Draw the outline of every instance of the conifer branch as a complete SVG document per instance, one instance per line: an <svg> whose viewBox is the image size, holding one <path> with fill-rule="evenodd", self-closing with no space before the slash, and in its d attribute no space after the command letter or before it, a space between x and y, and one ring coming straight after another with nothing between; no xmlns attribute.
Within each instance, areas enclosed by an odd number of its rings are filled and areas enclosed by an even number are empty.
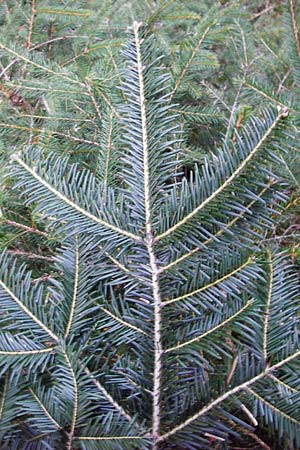
<svg viewBox="0 0 300 450"><path fill-rule="evenodd" d="M161 266L160 271L161 273L169 270L200 251L204 246L206 247L211 244L214 240L212 237L203 242L203 247L194 247L191 251L184 254L175 260L164 266ZM226 224L225 228L220 229L214 236L216 238L226 233L226 230L231 228L241 219L245 216L246 212L252 208L254 204L259 200L255 199L248 203L245 209L233 219ZM269 186L264 188L258 193L257 197L260 198L265 194L272 184L273 183L269 182Z"/></svg>
<svg viewBox="0 0 300 450"><path fill-rule="evenodd" d="M292 112L296 112L296 110L292 107L288 106L280 101L276 96L276 98L271 95L270 93L263 91L260 87L255 85L256 84L249 82L251 81L246 81L245 84L245 86L252 90L256 92L261 96L265 98L271 102L277 105L285 110L287 110L287 109Z"/></svg>
<svg viewBox="0 0 300 450"><path fill-rule="evenodd" d="M283 388L288 390L294 393L297 393L298 391L298 390L292 387L286 383L281 380L277 377L272 374L268 374L269 378L273 380L276 383L283 387Z"/></svg>
<svg viewBox="0 0 300 450"><path fill-rule="evenodd" d="M108 436L102 437L84 436L80 436L75 438L81 441L112 441L121 440L119 441L125 440L123 441L130 440L141 440L145 438L141 436Z"/></svg>
<svg viewBox="0 0 300 450"><path fill-rule="evenodd" d="M156 237L156 240L159 241L163 239L173 233L184 225L196 215L211 202L214 200L241 174L248 164L265 143L267 139L272 132L278 125L278 124L283 118L287 116L287 111L285 110L279 113L275 119L272 124L266 131L254 148L250 152L247 156L227 179L224 183L219 186L214 192L192 211L185 217L176 224L168 229L163 233Z"/></svg>
<svg viewBox="0 0 300 450"><path fill-rule="evenodd" d="M88 368L85 368L84 371L91 379L93 383L109 402L123 417L127 419L128 422L133 422L133 417L132 417L126 412L122 406L118 404L108 392L105 388L92 374Z"/></svg>
<svg viewBox="0 0 300 450"><path fill-rule="evenodd" d="M206 337L210 334L213 333L221 328L225 326L235 319L244 312L247 308L253 304L253 300L250 300L241 308L236 312L216 326L198 336L194 338L184 342L176 345L176 346L165 349L164 352L165 353L176 351L187 346L188 345L198 342L202 339Z"/></svg>
<svg viewBox="0 0 300 450"><path fill-rule="evenodd" d="M269 402L269 401L262 397L258 394L252 389L248 387L247 386L247 391L250 393L266 406L271 409L277 414L281 416L291 422L299 426L300 426L300 421L297 420L291 416L285 413L273 404Z"/></svg>
<svg viewBox="0 0 300 450"><path fill-rule="evenodd" d="M28 226L21 223L16 222L5 218L0 219L5 223L11 226L19 228L30 233L36 234L44 237L48 237L47 233L35 228L31 227Z"/></svg>
<svg viewBox="0 0 300 450"><path fill-rule="evenodd" d="M67 76L58 72L53 71L53 70L39 64L29 59L9 48L2 43L0 41L0 49L2 49L13 55L19 60L21 60L28 64L33 66L39 69L43 72L45 72L63 79L74 84L76 84L82 87L85 87L84 83L82 83Z"/></svg>
<svg viewBox="0 0 300 450"><path fill-rule="evenodd" d="M269 271L268 290L267 295L266 309L264 315L263 337L263 354L265 363L267 364L268 358L268 333L269 327L270 311L273 289L274 275L273 270L273 266L270 251L268 251L267 255L268 259Z"/></svg>
<svg viewBox="0 0 300 450"><path fill-rule="evenodd" d="M0 354L2 356L22 356L37 355L47 353L51 353L55 352L56 348L54 347L51 347L44 349L17 351L2 351L1 349Z"/></svg>
<svg viewBox="0 0 300 450"><path fill-rule="evenodd" d="M105 167L104 171L103 188L102 198L104 200L106 193L107 188L108 186L109 170L109 166L111 155L113 144L112 138L113 126L113 114L111 113L109 117L109 126L108 139L106 148Z"/></svg>
<svg viewBox="0 0 300 450"><path fill-rule="evenodd" d="M20 300L2 280L0 280L0 287L4 292L6 294L12 299L25 314L45 332L55 341L58 342L59 340L58 336L57 336L40 320L30 311L24 303ZM41 352L46 350L40 350L36 352Z"/></svg>
<svg viewBox="0 0 300 450"><path fill-rule="evenodd" d="M82 143L95 146L100 148L100 144L98 142L76 137L72 135L52 130L50 132L53 136L58 135L56 136L61 136L67 139L75 142ZM28 127L17 125L10 124L6 123L0 123L0 128L9 128L23 131L27 131L31 133L37 133L44 134L45 130L40 128L34 127Z"/></svg>
<svg viewBox="0 0 300 450"><path fill-rule="evenodd" d="M292 361L300 356L300 351L297 352L284 359L278 363L272 366L268 367L261 373L247 381L241 384L236 386L208 404L195 414L174 428L168 432L161 436L160 441L164 441L170 437L186 427L193 422L206 414L215 407L226 400L233 395L241 391L242 390L247 389L256 382L260 380L274 371L291 361Z"/></svg>
<svg viewBox="0 0 300 450"><path fill-rule="evenodd" d="M75 259L75 272L74 277L73 292L72 299L68 321L66 328L65 335L65 339L69 336L71 329L74 317L76 305L79 286L79 250L77 242L77 238L76 238Z"/></svg>
<svg viewBox="0 0 300 450"><path fill-rule="evenodd" d="M107 252L104 252L104 255L119 269L123 272L127 274L131 277L136 279L142 282L142 283L146 283L149 281L145 278L143 278L132 271L113 256ZM99 246L99 249L102 250L102 248L103 247Z"/></svg>
<svg viewBox="0 0 300 450"><path fill-rule="evenodd" d="M14 256L23 257L30 259L45 260L43 261L53 262L53 258L48 256L41 255L30 252L26 252L21 250L7 250L7 254L16 255ZM25 233L25 232L26 231L22 232Z"/></svg>
<svg viewBox="0 0 300 450"><path fill-rule="evenodd" d="M232 446L236 433L267 449L259 437L260 410L268 412L268 432L298 448L300 423L295 411L299 396L295 374L299 366L298 320L299 298L297 274L275 247L294 237L297 224L271 236L275 214L291 214L291 205L296 205L297 172L293 168L299 118L297 107L299 41L295 2L286 0L287 10L291 4L295 11L286 15L295 68L283 58L280 44L251 38L253 12L247 5L239 16L238 5L216 6L206 15L207 5L188 6L177 0L167 0L155 7L146 0L143 24L134 22L124 54L126 67L116 59L111 47L123 45L123 37L130 15L136 13L142 6L105 1L94 15L76 1L70 10L56 5L37 9L37 1L30 2L31 16L18 18L21 32L8 47L5 34L0 45L3 62L0 73L4 112L0 127L9 149L33 144L13 157L4 195L4 203L13 178L27 208L18 204L15 213L28 224L31 205L59 234L40 257L29 249L43 238L51 239L44 230L0 218L4 230L9 228L14 237L2 241L17 248L4 251L0 296L2 300L0 373L7 374L0 396L1 446L28 446L64 447L68 450L82 446L88 450L119 448L158 450L171 447ZM293 199L284 210L287 189L280 181L282 168L292 181ZM20 261L6 256L12 252L31 258L34 279ZM272 253L268 251L268 263L260 260L265 243L272 240ZM18 9L12 6L0 25L6 27ZM159 37L165 56L159 56L151 42ZM222 85L229 73L241 74L238 86L232 79ZM276 106L261 113L261 99ZM33 109L18 108L23 96ZM267 72L258 67L267 52ZM58 249L58 258L52 257L54 244ZM169 99L177 97L179 104L172 106ZM39 377L30 389L28 379ZM66 23L72 36L63 34ZM18 381L11 389L6 380ZM292 239L293 259L297 247ZM281 153L281 148L289 149L285 157ZM217 66L217 78L210 77ZM241 136L236 132L244 122ZM170 9L181 6L175 14ZM249 9L250 19L243 13ZM258 428L249 433L249 426Z"/></svg>
<svg viewBox="0 0 300 450"><path fill-rule="evenodd" d="M212 25L210 25L206 27L206 28L200 37L200 38L197 44L193 50L189 59L178 77L173 90L171 96L170 100L172 100L183 80L193 61L195 57L199 51L207 35L211 29Z"/></svg>
<svg viewBox="0 0 300 450"><path fill-rule="evenodd" d="M96 112L97 116L99 120L100 125L101 124L103 120L103 116L99 108L95 98L92 91L91 87L87 84L86 83L86 87L89 97L90 97L94 108Z"/></svg>
<svg viewBox="0 0 300 450"><path fill-rule="evenodd" d="M8 372L5 376L5 377L3 385L2 394L0 404L0 422L2 421L3 415L6 399L8 387L9 381L9 375Z"/></svg>
<svg viewBox="0 0 300 450"><path fill-rule="evenodd" d="M73 368L70 360L66 352L64 351L63 350L63 354L70 372L72 380L73 396L73 406L72 417L70 426L70 430L68 434L68 439L66 447L67 450L72 450L75 430L77 418L78 410L78 387L76 375Z"/></svg>
<svg viewBox="0 0 300 450"><path fill-rule="evenodd" d="M104 313L113 318L113 319L126 327L131 329L137 332L137 333L142 334L146 336L148 336L148 334L146 332L139 328L133 325L117 316L107 309L103 307L100 307L100 308Z"/></svg>
<svg viewBox="0 0 300 450"><path fill-rule="evenodd" d="M160 434L161 408L161 394L162 372L162 357L163 351L161 333L161 311L162 305L159 282L159 275L158 266L155 254L154 245L154 240L152 226L151 196L150 191L149 151L148 142L147 118L143 68L141 49L142 42L139 36L139 31L142 24L135 22L133 26L134 35L137 59L137 71L139 83L139 96L141 117L142 135L143 155L144 177L145 226L146 230L146 242L147 250L149 255L153 290L154 312L154 362L153 385L153 405L152 420L153 426L152 430L154 442L153 450L157 448L156 442L158 441Z"/></svg>
<svg viewBox="0 0 300 450"><path fill-rule="evenodd" d="M295 8L294 5L293 0L289 0L290 9L294 35L296 49L299 57L300 59L300 48L299 35L298 28L296 20Z"/></svg>
<svg viewBox="0 0 300 450"><path fill-rule="evenodd" d="M116 117L120 118L120 114L119 113L113 105L109 99L94 81L87 77L86 76L86 80L93 85L96 91L103 99L106 104L112 111ZM92 92L91 88L88 84L86 85L90 96ZM96 101L94 97L93 97L92 101L96 103Z"/></svg>
<svg viewBox="0 0 300 450"><path fill-rule="evenodd" d="M58 423L53 417L45 406L39 398L35 393L32 388L29 388L29 391L42 410L48 418L54 425L58 430L62 428Z"/></svg>
<svg viewBox="0 0 300 450"><path fill-rule="evenodd" d="M35 0L30 0L32 1L31 6L31 16L29 22L29 27L27 39L26 46L27 49L29 50L31 46L31 42L33 29L35 15L36 13L35 4Z"/></svg>
<svg viewBox="0 0 300 450"><path fill-rule="evenodd" d="M200 288L188 293L173 299L164 301L161 306L166 306L171 304L176 303L179 301L185 300L185 299L200 293L223 282L234 275L242 270L253 262L253 258L249 257L241 266L235 269L231 272L212 282Z"/></svg>
<svg viewBox="0 0 300 450"><path fill-rule="evenodd" d="M37 180L40 184L44 186L52 193L58 198L68 205L94 222L100 224L106 228L114 231L121 235L125 236L134 240L135 241L140 241L141 239L140 237L133 234L117 227L93 215L78 205L61 193L40 176L20 158L14 154L13 159Z"/></svg>

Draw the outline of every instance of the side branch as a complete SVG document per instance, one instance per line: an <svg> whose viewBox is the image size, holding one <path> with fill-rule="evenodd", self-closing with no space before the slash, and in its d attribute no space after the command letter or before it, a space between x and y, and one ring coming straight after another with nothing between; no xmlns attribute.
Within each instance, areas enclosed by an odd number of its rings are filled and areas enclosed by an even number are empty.
<svg viewBox="0 0 300 450"><path fill-rule="evenodd" d="M78 412L78 386L76 376L70 360L68 356L64 350L63 353L72 378L73 389L74 399L73 406L72 419L70 427L70 431L68 434L67 450L72 450L73 446L72 445L74 437L75 430Z"/></svg>
<svg viewBox="0 0 300 450"><path fill-rule="evenodd" d="M49 347L49 348L33 350L9 351L0 351L0 356L22 356L37 355L47 353L54 353L56 349L56 347Z"/></svg>
<svg viewBox="0 0 300 450"><path fill-rule="evenodd" d="M7 371L5 378L3 386L2 397L0 403L0 421L2 421L5 404L7 397L7 393L9 381L9 374Z"/></svg>
<svg viewBox="0 0 300 450"><path fill-rule="evenodd" d="M287 414L265 399L258 394L252 389L251 388L247 388L247 391L253 395L255 397L261 402L265 404L268 408L273 410L273 411L287 420L299 426L300 425L300 421L297 420L291 416Z"/></svg>
<svg viewBox="0 0 300 450"><path fill-rule="evenodd" d="M128 414L123 408L122 406L118 404L108 392L101 384L92 374L88 368L87 367L83 370L90 378L93 383L97 388L104 396L113 407L124 417L130 422L133 422L133 417Z"/></svg>
<svg viewBox="0 0 300 450"><path fill-rule="evenodd" d="M21 223L16 222L5 218L2 221L8 225L19 228L27 232L39 235L44 237L48 237L48 235L47 233L35 228L31 227L28 226Z"/></svg>
<svg viewBox="0 0 300 450"><path fill-rule="evenodd" d="M213 235L216 237L222 236L226 231L228 229L232 228L240 219L244 217L246 211L252 208L252 206L258 201L255 199L250 202L243 211L226 224L226 228L222 228L217 232ZM167 271L171 269L175 266L188 258L198 252L203 248L199 246L194 248L190 251L184 254L175 260L164 266L160 267L160 273ZM273 184L270 181L268 187L264 187L261 191L257 196L260 199L269 188ZM203 242L203 246L207 246L213 242L213 238L210 238Z"/></svg>
<svg viewBox="0 0 300 450"><path fill-rule="evenodd" d="M269 274L269 281L267 298L266 311L265 309L263 328L263 353L265 364L267 364L268 354L268 334L269 328L270 310L272 297L273 285L274 281L273 266L270 251L268 251Z"/></svg>
<svg viewBox="0 0 300 450"><path fill-rule="evenodd" d="M141 436L108 436L102 437L84 436L80 436L75 439L77 439L81 441L108 441L127 440L141 440L145 438Z"/></svg>
<svg viewBox="0 0 300 450"><path fill-rule="evenodd" d="M186 346L194 343L199 341L204 338L208 335L223 327L232 321L245 311L245 310L254 303L250 300L239 310L235 313L223 321L218 325L210 329L202 334L201 335L189 340L170 348L164 350L164 353L166 353L178 350Z"/></svg>
<svg viewBox="0 0 300 450"><path fill-rule="evenodd" d="M78 292L79 286L79 249L77 244L76 242L75 257L75 273L73 291L71 306L67 326L65 332L65 339L69 336L71 329L73 323L76 306Z"/></svg>
<svg viewBox="0 0 300 450"><path fill-rule="evenodd" d="M30 17L28 35L27 37L26 48L29 50L31 46L31 42L33 30L34 20L36 12L35 5L35 0L32 0L31 13L31 17Z"/></svg>
<svg viewBox="0 0 300 450"><path fill-rule="evenodd" d="M101 310L106 314L112 318L117 322L121 323L124 326L135 331L140 334L142 334L148 336L148 335L146 332L139 328L133 325L119 317L114 314L105 308L104 307L100 307Z"/></svg>
<svg viewBox="0 0 300 450"><path fill-rule="evenodd" d="M201 37L196 46L193 50L191 55L188 61L179 76L176 82L175 86L171 95L171 101L174 96L183 80L186 74L194 59L205 39L211 28L211 26L208 26L204 31L201 36Z"/></svg>
<svg viewBox="0 0 300 450"><path fill-rule="evenodd" d="M215 407L233 395L247 388L264 377L268 375L282 366L287 363L299 357L300 355L300 350L276 364L268 368L260 374L228 391L219 397L203 408L195 414L177 426L167 433L161 436L160 441L164 441L178 432L201 417L205 415Z"/></svg>
<svg viewBox="0 0 300 450"><path fill-rule="evenodd" d="M166 306L186 299L200 293L225 281L248 266L253 262L253 258L249 257L243 264L235 269L231 272L218 279L200 288L176 298L166 301L163 302L162 306Z"/></svg>
<svg viewBox="0 0 300 450"><path fill-rule="evenodd" d="M18 306L24 313L46 333L55 341L58 342L59 340L58 336L57 336L42 322L30 311L27 307L10 289L1 279L0 282L0 287ZM33 351L33 353L38 353L43 352L40 350L38 351ZM5 354L7 353L6 351Z"/></svg>
<svg viewBox="0 0 300 450"><path fill-rule="evenodd" d="M67 197L56 189L50 184L41 177L29 166L21 159L17 155L13 155L13 159L20 165L29 173L42 185L51 193L66 204L74 209L79 213L102 226L124 236L130 238L135 241L140 241L141 239L140 237L135 235L109 223L95 216L88 211L82 208Z"/></svg>
<svg viewBox="0 0 300 450"><path fill-rule="evenodd" d="M31 394L42 410L48 418L58 430L62 428L50 413L42 402L32 389L30 388L29 390Z"/></svg>
<svg viewBox="0 0 300 450"><path fill-rule="evenodd" d="M300 47L299 36L296 18L295 10L293 2L293 0L289 0L291 16L292 23L293 27L293 31L295 40L295 44L298 56L299 56L300 59Z"/></svg>
<svg viewBox="0 0 300 450"><path fill-rule="evenodd" d="M0 41L0 49L4 50L11 54L17 58L32 66L36 67L42 71L61 78L65 80L74 84L80 85L81 87L85 88L84 84L65 75L58 72L56 72L33 61L25 57L11 49L7 47L3 44Z"/></svg>
<svg viewBox="0 0 300 450"><path fill-rule="evenodd" d="M241 174L244 169L253 158L260 149L265 142L269 136L277 126L281 119L288 115L288 110L285 109L280 112L276 118L255 146L248 155L241 163L226 181L221 185L208 197L192 211L188 214L180 221L178 222L163 233L156 237L156 240L158 241L168 236L184 225L193 218L212 201L220 194Z"/></svg>

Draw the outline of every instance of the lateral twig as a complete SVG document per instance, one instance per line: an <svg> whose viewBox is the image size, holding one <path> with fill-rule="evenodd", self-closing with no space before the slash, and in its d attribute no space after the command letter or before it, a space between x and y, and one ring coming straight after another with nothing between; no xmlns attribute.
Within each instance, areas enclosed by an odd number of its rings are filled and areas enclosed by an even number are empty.
<svg viewBox="0 0 300 450"><path fill-rule="evenodd" d="M13 221L8 219L3 219L3 221L7 224L24 230L29 232L30 233L38 234L38 235L46 237L48 236L47 233L44 232L35 228Z"/></svg>
<svg viewBox="0 0 300 450"><path fill-rule="evenodd" d="M32 32L33 32L34 20L36 12L35 5L35 0L32 0L31 13L29 24L29 28L27 38L26 44L26 48L29 50L31 46Z"/></svg>

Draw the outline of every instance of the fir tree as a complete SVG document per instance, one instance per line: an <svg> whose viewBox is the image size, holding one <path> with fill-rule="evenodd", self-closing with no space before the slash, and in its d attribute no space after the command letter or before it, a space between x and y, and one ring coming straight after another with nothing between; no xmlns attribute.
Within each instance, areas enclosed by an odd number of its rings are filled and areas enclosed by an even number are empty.
<svg viewBox="0 0 300 450"><path fill-rule="evenodd" d="M163 1L153 6L147 1L130 4L122 1L94 2L92 10L83 2L66 3L2 2L1 44L2 140L5 166L11 158L2 196L3 244L9 247L1 255L0 286L1 333L0 354L1 382L0 411L0 441L3 449L166 450L245 447L256 445L260 448L299 448L299 278L290 258L291 241L294 261L298 251L289 211L297 201L297 84L298 32L296 5L290 0L283 7L275 2L264 8L254 2L217 5ZM283 39L270 43L272 26L288 40L289 58L284 54ZM144 25L134 22L124 53L120 53L134 16L142 19ZM283 28L278 23L284 12L286 20ZM270 27L261 27L271 17ZM30 266L20 263L25 257Z"/></svg>

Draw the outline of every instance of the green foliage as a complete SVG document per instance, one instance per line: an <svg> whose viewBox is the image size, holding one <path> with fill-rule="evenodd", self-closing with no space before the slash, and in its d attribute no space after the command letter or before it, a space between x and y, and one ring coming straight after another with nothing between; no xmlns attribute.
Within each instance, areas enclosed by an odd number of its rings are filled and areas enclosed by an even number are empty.
<svg viewBox="0 0 300 450"><path fill-rule="evenodd" d="M173 112L179 114L184 132L184 170L189 170L195 162L200 163L204 156L214 150L224 136L235 139L234 133L262 103L256 92L254 101L246 95L249 89L244 80L255 74L273 80L282 59L275 54L284 48L279 41L271 54L265 41L273 28L276 36L282 31L278 26L277 14L282 14L282 7L273 2L265 13L258 2L212 2L200 2L161 1L153 6L148 0L130 3L123 1L64 2L38 2L32 1L6 1L1 4L0 72L2 100L0 122L1 154L4 161L14 151L28 145L65 155L71 155L73 161L94 170L98 163L98 158L105 158L105 137L109 138L109 120L119 116L115 106L125 97L118 89L123 64L119 56L125 37L126 29L136 17L147 25L147 35L154 34L163 55L163 61L170 75L171 97L175 104ZM40 217L33 217L30 210L24 210L10 192L5 199L1 198L3 218L6 233L8 227L6 219L10 220L9 230L12 234L11 251L21 248L24 253L30 253L31 239L27 240L30 234L19 235L17 227L10 222L23 223L25 214L25 224L34 229ZM284 158L287 176L296 176L297 159L294 152ZM264 27L265 16L272 16L272 26ZM255 38L261 28L266 29L262 39ZM47 249L53 243L48 241L40 247ZM12 217L11 204L19 217ZM113 161L117 158L109 151ZM2 247L8 242L3 238Z"/></svg>
<svg viewBox="0 0 300 450"><path fill-rule="evenodd" d="M299 220L299 28L296 2L209 2L100 0L63 2L6 1L0 4L0 155L3 165L0 198L1 215L0 244L3 250L0 266L0 391L0 445L2 449L173 450L253 448L299 449L299 292L297 268L291 264L299 260L299 247L296 240ZM122 56L121 51L128 39L128 26L131 35Z"/></svg>
<svg viewBox="0 0 300 450"><path fill-rule="evenodd" d="M286 109L266 108L255 117L249 112L245 126L233 134L184 177L180 116L172 105L174 86L160 56L155 53L155 41L148 29L134 21L129 42L123 53L122 87L103 123L97 156L91 170L84 168L82 162L40 149L36 143L12 156L9 176L28 208L31 204L37 216L43 219L50 233L63 240L47 279L36 279L6 251L2 254L0 280L1 337L0 364L3 382L0 407L2 448L134 450L230 448L234 442L243 442L243 435L252 436L258 423L285 446L300 447L299 392L295 373L299 370L298 279L287 255L265 244L265 236L288 199L277 170L282 158L282 143L289 137L293 122Z"/></svg>

